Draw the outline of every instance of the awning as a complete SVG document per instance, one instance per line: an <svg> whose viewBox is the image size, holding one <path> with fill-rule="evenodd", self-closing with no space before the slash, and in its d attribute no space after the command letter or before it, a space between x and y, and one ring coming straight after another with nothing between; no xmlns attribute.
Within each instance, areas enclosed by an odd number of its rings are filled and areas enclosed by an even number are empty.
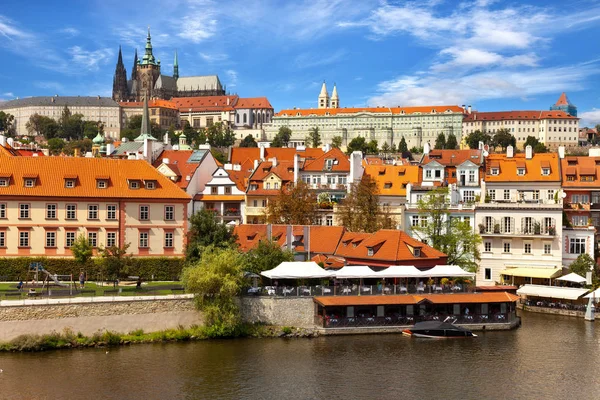
<svg viewBox="0 0 600 400"><path fill-rule="evenodd" d="M575 288L551 286L538 285L526 284L517 290L517 294L522 295L540 297L544 298L559 299L575 300L579 298L583 295L588 292L588 289Z"/></svg>
<svg viewBox="0 0 600 400"><path fill-rule="evenodd" d="M592 297L596 299L600 299L600 288L599 288L583 297L586 298L590 298Z"/></svg>
<svg viewBox="0 0 600 400"><path fill-rule="evenodd" d="M425 271L421 271L421 276L426 277L475 277L476 274L463 270L460 266L454 265L437 265L429 270Z"/></svg>
<svg viewBox="0 0 600 400"><path fill-rule="evenodd" d="M422 277L422 272L414 266L410 265L401 266L395 265L387 268L383 270L377 272L378 277L385 278L411 278Z"/></svg>
<svg viewBox="0 0 600 400"><path fill-rule="evenodd" d="M575 273L570 273L568 274L557 278L557 280L578 283L584 283L588 280L587 279Z"/></svg>
<svg viewBox="0 0 600 400"><path fill-rule="evenodd" d="M376 278L381 277L377 273L367 266L344 266L344 267L335 272L334 273L336 278L341 279L349 279L372 278Z"/></svg>
<svg viewBox="0 0 600 400"><path fill-rule="evenodd" d="M540 278L547 279L554 278L562 272L562 268L536 268L519 267L515 268L509 268L504 270L500 272L500 275L536 278Z"/></svg>
<svg viewBox="0 0 600 400"><path fill-rule="evenodd" d="M270 279L299 279L322 278L333 277L334 272L324 270L317 263L310 261L312 262L283 262L275 268L270 270L261 272L262 275Z"/></svg>

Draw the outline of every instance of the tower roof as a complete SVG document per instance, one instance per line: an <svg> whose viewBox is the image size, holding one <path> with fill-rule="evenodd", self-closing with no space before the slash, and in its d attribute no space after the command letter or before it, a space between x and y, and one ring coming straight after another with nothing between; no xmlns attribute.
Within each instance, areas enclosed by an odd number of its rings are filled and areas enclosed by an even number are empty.
<svg viewBox="0 0 600 400"><path fill-rule="evenodd" d="M177 50L175 50L174 62L173 67L173 76L176 80L177 79L179 78L178 59Z"/></svg>
<svg viewBox="0 0 600 400"><path fill-rule="evenodd" d="M158 65L154 57L152 50L151 37L150 33L150 29L148 26L148 31L145 48L145 53L140 64L141 65Z"/></svg>
<svg viewBox="0 0 600 400"><path fill-rule="evenodd" d="M563 92L555 104L555 106L565 105L569 105L571 104L567 97L566 93L564 92Z"/></svg>
<svg viewBox="0 0 600 400"><path fill-rule="evenodd" d="M118 60L117 64L120 65L124 64L123 63L122 57L122 53L121 46L119 46Z"/></svg>
<svg viewBox="0 0 600 400"><path fill-rule="evenodd" d="M139 142L143 141L146 139L155 141L158 140L151 135L150 122L149 114L148 103L147 97L145 97L144 102L141 127L140 135L133 140Z"/></svg>
<svg viewBox="0 0 600 400"><path fill-rule="evenodd" d="M334 85L332 93L332 99L338 99L338 95L337 88L336 84L334 82Z"/></svg>
<svg viewBox="0 0 600 400"><path fill-rule="evenodd" d="M319 97L328 97L328 94L325 81L324 81L322 85L321 91L319 95Z"/></svg>

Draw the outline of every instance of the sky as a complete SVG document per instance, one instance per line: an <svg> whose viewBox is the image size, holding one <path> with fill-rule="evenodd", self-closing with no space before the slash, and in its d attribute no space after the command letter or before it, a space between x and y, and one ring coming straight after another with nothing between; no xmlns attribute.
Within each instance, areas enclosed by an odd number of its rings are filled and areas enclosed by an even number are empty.
<svg viewBox="0 0 600 400"><path fill-rule="evenodd" d="M26 1L8 0L0 10L0 100L41 95L111 95L113 77L119 46L122 46L125 66L130 76L135 47L143 54L147 30L150 26L155 57L161 60L161 73L172 74L174 51L178 52L180 76L218 74L228 91L244 97L267 96L275 110L316 107L321 84L326 81L330 92L336 82L342 107L358 106L469 105L480 111L513 110L545 110L556 101L563 90L578 108L582 126L600 124L600 0L495 1L491 0L456 1L328 0L148 0Z"/></svg>

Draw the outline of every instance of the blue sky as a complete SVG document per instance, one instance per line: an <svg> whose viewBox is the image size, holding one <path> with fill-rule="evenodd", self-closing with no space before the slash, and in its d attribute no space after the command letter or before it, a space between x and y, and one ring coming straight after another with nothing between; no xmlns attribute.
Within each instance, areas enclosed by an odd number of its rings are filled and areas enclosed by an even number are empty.
<svg viewBox="0 0 600 400"><path fill-rule="evenodd" d="M267 96L276 110L293 107L315 107L322 80L327 80L329 91L336 81L342 106L468 104L481 111L520 109L547 109L564 90L578 108L584 124L600 123L600 41L597 33L600 28L600 2L588 0L560 1L467 1L299 0L287 2L274 0L66 1L54 2L9 0L0 11L0 99L41 95L110 95L118 48L122 44L128 76L131 71L134 47L143 52L147 26L151 28L154 53L161 60L163 73L172 73L173 53L178 50L181 76L217 73L230 92L246 97Z"/></svg>

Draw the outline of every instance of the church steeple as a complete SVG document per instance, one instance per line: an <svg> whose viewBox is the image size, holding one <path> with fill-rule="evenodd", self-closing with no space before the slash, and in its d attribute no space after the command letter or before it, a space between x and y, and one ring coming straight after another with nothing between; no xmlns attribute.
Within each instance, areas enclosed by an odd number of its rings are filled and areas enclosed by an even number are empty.
<svg viewBox="0 0 600 400"><path fill-rule="evenodd" d="M135 52L133 66L131 76L131 80L135 81L137 78L137 74L138 56L137 49L136 47Z"/></svg>
<svg viewBox="0 0 600 400"><path fill-rule="evenodd" d="M318 108L320 109L329 108L329 103L330 99L327 90L325 81L324 80L318 99Z"/></svg>
<svg viewBox="0 0 600 400"><path fill-rule="evenodd" d="M334 82L334 85L331 98L331 108L339 108L339 98L336 85Z"/></svg>
<svg viewBox="0 0 600 400"><path fill-rule="evenodd" d="M179 77L178 58L177 54L177 50L175 50L174 63L173 69L174 68L173 74L173 78L177 80Z"/></svg>
<svg viewBox="0 0 600 400"><path fill-rule="evenodd" d="M113 100L118 101L124 101L128 99L128 94L127 77L126 70L123 63L121 46L119 47L118 60L116 66L115 73L113 79L113 89L112 96Z"/></svg>
<svg viewBox="0 0 600 400"><path fill-rule="evenodd" d="M146 139L156 141L157 139L152 136L148 104L148 98L144 97L142 120L140 134L134 141L138 142L142 142Z"/></svg>
<svg viewBox="0 0 600 400"><path fill-rule="evenodd" d="M148 26L148 31L145 48L145 53L140 64L143 65L158 65L153 54L152 49L150 30Z"/></svg>

